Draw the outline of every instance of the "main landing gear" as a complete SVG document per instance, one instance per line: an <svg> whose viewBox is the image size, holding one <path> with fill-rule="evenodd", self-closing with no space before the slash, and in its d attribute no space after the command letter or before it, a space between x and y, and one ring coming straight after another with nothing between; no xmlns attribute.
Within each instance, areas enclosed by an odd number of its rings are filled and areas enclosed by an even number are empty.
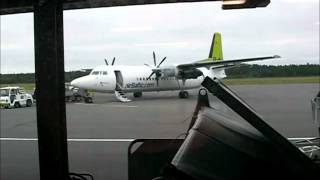
<svg viewBox="0 0 320 180"><path fill-rule="evenodd" d="M137 98L142 97L142 92L134 92L133 95L136 99Z"/></svg>
<svg viewBox="0 0 320 180"><path fill-rule="evenodd" d="M180 91L179 94L179 98L180 98L184 99L189 97L189 95L188 91Z"/></svg>

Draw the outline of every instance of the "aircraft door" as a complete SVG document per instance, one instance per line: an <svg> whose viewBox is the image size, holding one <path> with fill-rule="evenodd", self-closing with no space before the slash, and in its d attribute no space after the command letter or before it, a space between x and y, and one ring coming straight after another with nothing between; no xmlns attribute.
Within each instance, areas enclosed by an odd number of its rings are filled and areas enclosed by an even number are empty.
<svg viewBox="0 0 320 180"><path fill-rule="evenodd" d="M116 90L120 90L123 89L123 77L121 71L113 71L115 72L116 80Z"/></svg>
<svg viewBox="0 0 320 180"><path fill-rule="evenodd" d="M112 71L108 71L104 70L105 71L99 71L99 74L94 77L95 79L96 85L96 89L102 91L113 92L116 84L116 80L114 76Z"/></svg>

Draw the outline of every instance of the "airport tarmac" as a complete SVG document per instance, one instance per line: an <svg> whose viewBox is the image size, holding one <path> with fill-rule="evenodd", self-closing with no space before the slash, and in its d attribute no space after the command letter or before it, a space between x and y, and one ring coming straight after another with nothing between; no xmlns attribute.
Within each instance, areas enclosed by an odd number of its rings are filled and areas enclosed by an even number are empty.
<svg viewBox="0 0 320 180"><path fill-rule="evenodd" d="M128 94L133 101L128 103L119 103L112 94L94 93L94 104L76 103L67 103L67 121L69 144L69 161L70 171L94 174L95 180L110 179L127 179L127 148L132 139L143 138L165 138L174 139L186 132L197 100L197 90L192 90L189 99L178 99L178 91L144 93L142 98L134 98ZM260 114L268 124L277 130L285 137L312 137L317 136L316 129L313 125L310 100L314 97L319 90L319 84L290 84L286 85L245 85L231 86L231 88ZM1 110L1 162L1 180L39 179L38 159L37 155L36 106L30 108L8 109ZM213 107L229 114L235 114L215 97L210 96L210 102Z"/></svg>

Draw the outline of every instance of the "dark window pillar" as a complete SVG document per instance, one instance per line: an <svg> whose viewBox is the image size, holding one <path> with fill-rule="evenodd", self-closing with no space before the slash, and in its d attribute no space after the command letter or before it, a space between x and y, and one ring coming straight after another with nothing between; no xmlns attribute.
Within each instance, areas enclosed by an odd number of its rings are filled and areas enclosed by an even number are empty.
<svg viewBox="0 0 320 180"><path fill-rule="evenodd" d="M64 53L63 30L63 17L62 0L34 0L34 27L35 49L35 74L37 93L37 118L40 173L41 180L66 180L68 176L68 164L67 141L66 116L64 89Z"/></svg>

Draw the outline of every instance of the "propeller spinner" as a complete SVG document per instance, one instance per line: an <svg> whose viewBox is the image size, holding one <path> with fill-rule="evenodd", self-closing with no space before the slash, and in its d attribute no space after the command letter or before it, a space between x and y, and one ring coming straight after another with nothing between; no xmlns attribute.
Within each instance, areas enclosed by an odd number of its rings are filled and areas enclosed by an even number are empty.
<svg viewBox="0 0 320 180"><path fill-rule="evenodd" d="M150 79L155 73L156 77L156 79L155 77L157 84L158 87L159 83L159 79L161 76L161 69L159 68L161 64L165 61L167 57L164 57L160 62L157 66L157 64L155 52L153 52L153 57L154 65L155 69L154 67L153 69L150 65L146 64L145 65L151 68L152 68L152 73L151 73L147 79Z"/></svg>

